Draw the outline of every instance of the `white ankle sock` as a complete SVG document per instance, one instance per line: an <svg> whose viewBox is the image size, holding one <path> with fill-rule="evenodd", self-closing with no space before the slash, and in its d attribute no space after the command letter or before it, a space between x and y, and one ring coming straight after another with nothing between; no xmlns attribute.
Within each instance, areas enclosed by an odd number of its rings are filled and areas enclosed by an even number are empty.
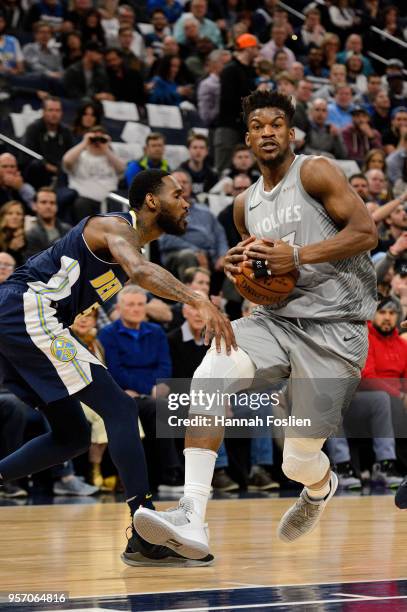
<svg viewBox="0 0 407 612"><path fill-rule="evenodd" d="M205 518L206 508L210 493L214 469L217 456L217 453L209 449L197 448L184 448L185 464L185 477L184 496L194 499L195 505L195 510L201 516L203 521Z"/></svg>
<svg viewBox="0 0 407 612"><path fill-rule="evenodd" d="M319 489L311 489L308 487L306 487L306 491L309 498L313 500L322 500L329 494L331 487L331 481L330 479Z"/></svg>

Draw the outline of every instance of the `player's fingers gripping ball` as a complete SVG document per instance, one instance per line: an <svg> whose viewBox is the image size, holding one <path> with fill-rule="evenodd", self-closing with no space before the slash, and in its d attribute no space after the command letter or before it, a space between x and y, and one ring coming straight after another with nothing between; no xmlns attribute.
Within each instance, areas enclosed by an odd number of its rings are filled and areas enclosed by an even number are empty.
<svg viewBox="0 0 407 612"><path fill-rule="evenodd" d="M258 258L260 259L250 259L241 263L240 266L241 272L234 275L235 279L235 286L238 292L245 298L254 303L261 305L266 305L279 303L287 298L295 287L299 274L296 268L282 274L277 274L273 273L268 269L267 260ZM267 240L267 247L274 246Z"/></svg>

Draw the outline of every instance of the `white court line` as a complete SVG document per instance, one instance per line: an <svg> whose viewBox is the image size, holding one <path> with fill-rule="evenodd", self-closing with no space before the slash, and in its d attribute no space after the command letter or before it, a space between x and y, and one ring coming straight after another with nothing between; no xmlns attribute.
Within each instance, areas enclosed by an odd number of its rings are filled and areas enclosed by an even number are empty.
<svg viewBox="0 0 407 612"><path fill-rule="evenodd" d="M364 595L350 594L338 592L339 593L332 593L332 595L337 596L347 597L357 599L361 599L361 600L369 598L370 599L380 599L383 597L376 596Z"/></svg>
<svg viewBox="0 0 407 612"><path fill-rule="evenodd" d="M230 606L208 606L196 608L180 608L176 609L170 608L158 609L151 611L143 611L146 612L206 612L218 610L230 610L251 609L255 609L277 607L286 607L310 605L329 603L349 603L349 599L342 598L338 599L331 599L311 600L305 601L279 602L255 604L238 604ZM363 600L359 600L361 603L370 600L374 601L381 600L385 601L394 600L407 599L407 596L393 596L389 597L367 597Z"/></svg>
<svg viewBox="0 0 407 612"><path fill-rule="evenodd" d="M226 586L221 587L210 587L202 588L198 587L189 589L164 591L154 591L116 594L98 595L91 595L73 596L69 598L73 600L80 599L123 598L141 595L180 594L192 592L203 592L246 589L251 587L237 586L231 589ZM390 582L407 581L407 577L400 578L372 579L363 579L355 581L344 580L327 582L309 583L266 585L255 585L251 588L282 588L284 587L291 588L307 586L317 586L353 584L384 582ZM182 568L180 567L176 569L186 569L191 570L194 568ZM123 578L126 579L127 575ZM227 582L226 585L231 583ZM169 568L161 568L165 569Z"/></svg>

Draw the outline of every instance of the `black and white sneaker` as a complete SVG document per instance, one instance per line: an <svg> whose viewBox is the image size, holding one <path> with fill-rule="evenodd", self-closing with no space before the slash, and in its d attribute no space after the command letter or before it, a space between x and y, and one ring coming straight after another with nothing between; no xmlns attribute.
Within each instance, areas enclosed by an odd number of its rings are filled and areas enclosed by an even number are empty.
<svg viewBox="0 0 407 612"><path fill-rule="evenodd" d="M213 555L209 554L205 557L200 559L188 559L180 555L167 547L163 546L150 544L139 536L133 527L129 527L131 530L131 535L128 539L127 546L121 557L122 561L126 564L131 566L158 567L198 567L211 565L214 559Z"/></svg>
<svg viewBox="0 0 407 612"><path fill-rule="evenodd" d="M360 479L356 475L350 462L337 463L334 469L338 477L338 484L340 488L347 490L354 490L361 489L362 484Z"/></svg>
<svg viewBox="0 0 407 612"><path fill-rule="evenodd" d="M401 475L397 472L394 460L383 460L379 462L374 464L372 470L372 475L371 480L376 483L381 484L389 488L396 488L401 484L403 479Z"/></svg>

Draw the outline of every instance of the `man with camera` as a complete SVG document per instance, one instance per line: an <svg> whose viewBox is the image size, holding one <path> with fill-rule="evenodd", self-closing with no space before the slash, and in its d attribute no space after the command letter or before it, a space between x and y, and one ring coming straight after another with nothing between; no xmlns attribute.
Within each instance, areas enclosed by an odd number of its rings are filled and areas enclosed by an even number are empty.
<svg viewBox="0 0 407 612"><path fill-rule="evenodd" d="M75 224L86 216L100 213L100 203L108 196L109 192L117 190L119 177L123 173L125 165L121 159L115 155L110 146L111 139L106 129L101 126L96 126L87 131L81 142L65 153L63 160L63 166L68 175L69 187L77 192L78 196L73 205L73 217Z"/></svg>

